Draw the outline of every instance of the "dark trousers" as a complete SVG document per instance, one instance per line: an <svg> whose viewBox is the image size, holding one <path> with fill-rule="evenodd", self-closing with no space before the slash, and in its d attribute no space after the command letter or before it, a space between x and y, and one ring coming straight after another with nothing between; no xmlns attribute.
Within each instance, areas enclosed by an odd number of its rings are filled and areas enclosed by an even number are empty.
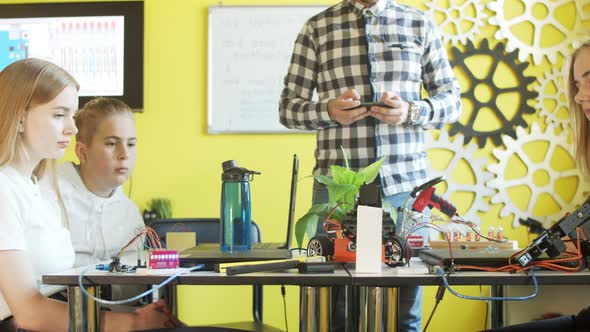
<svg viewBox="0 0 590 332"><path fill-rule="evenodd" d="M15 321L12 316L8 318L0 321L0 332L16 332L17 330Z"/></svg>
<svg viewBox="0 0 590 332"><path fill-rule="evenodd" d="M574 316L562 316L557 318L546 319L530 322L508 326L500 328L497 328L487 331L494 332L561 332L586 331L582 329L576 329L576 325L575 323Z"/></svg>

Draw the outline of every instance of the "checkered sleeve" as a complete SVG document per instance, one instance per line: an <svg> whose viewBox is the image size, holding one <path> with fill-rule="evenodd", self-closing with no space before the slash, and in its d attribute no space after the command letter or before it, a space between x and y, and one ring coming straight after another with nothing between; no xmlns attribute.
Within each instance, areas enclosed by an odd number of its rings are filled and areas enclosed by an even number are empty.
<svg viewBox="0 0 590 332"><path fill-rule="evenodd" d="M446 50L442 42L438 31L431 19L425 17L426 23L425 50L423 54L422 61L423 72L422 77L424 86L430 97L427 101L425 100L416 102L422 111L422 113L430 113L429 116L421 117L422 121L420 125L425 128L435 128L440 129L444 124L456 122L461 114L461 104L460 87L455 77L447 56ZM423 111L431 109L431 113Z"/></svg>
<svg viewBox="0 0 590 332"><path fill-rule="evenodd" d="M338 124L330 119L327 106L329 99L318 101L312 101L313 93L316 88L317 77L319 69L316 52L316 47L311 26L309 21L303 28L296 39L292 56L287 75L284 77L284 87L280 97L279 108L281 124L288 128L306 130L315 130L334 126Z"/></svg>

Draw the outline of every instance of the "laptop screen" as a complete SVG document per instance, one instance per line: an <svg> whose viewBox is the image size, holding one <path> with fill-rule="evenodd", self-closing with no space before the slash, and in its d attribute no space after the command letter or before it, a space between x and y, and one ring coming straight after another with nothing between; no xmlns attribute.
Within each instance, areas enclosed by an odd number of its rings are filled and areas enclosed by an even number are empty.
<svg viewBox="0 0 590 332"><path fill-rule="evenodd" d="M289 249L292 247L292 236L294 220L295 209L296 195L297 189L298 171L299 163L298 156L294 153L293 158L292 173L290 191L289 211L288 213L287 236L285 244L286 248Z"/></svg>

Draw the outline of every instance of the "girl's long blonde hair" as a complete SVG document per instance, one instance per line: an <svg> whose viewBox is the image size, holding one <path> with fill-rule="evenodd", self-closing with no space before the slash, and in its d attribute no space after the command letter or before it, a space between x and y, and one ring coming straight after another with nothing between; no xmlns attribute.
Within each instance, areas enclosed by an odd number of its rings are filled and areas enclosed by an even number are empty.
<svg viewBox="0 0 590 332"><path fill-rule="evenodd" d="M570 58L569 62L567 78L567 87L570 113L569 111L571 124L574 136L574 147L576 160L579 165L585 174L590 174L590 123L583 111L582 106L575 102L575 97L578 92L575 82L573 69L574 63L581 50L585 48L590 48L590 40L585 42L578 48L574 51Z"/></svg>
<svg viewBox="0 0 590 332"><path fill-rule="evenodd" d="M79 90L79 84L70 74L60 67L50 62L41 59L27 58L10 64L0 72L0 167L14 160L19 153L27 153L24 149L20 148L22 143L19 131L19 125L25 114L32 107L50 102L67 87L71 86ZM67 216L57 181L55 160L51 160L53 166L53 184L57 194L58 200L65 218L63 218L65 225L68 226ZM47 160L43 159L35 168L33 173L38 179L42 177L46 168Z"/></svg>

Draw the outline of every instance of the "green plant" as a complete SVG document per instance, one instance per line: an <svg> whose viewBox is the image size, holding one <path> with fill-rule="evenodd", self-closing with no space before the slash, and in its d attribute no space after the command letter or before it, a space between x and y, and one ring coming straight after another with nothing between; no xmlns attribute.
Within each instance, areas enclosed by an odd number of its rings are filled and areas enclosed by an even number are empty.
<svg viewBox="0 0 590 332"><path fill-rule="evenodd" d="M297 221L295 227L295 236L299 247L301 247L306 233L309 239L314 236L317 229L318 222L323 222L331 211L334 210L330 219L341 222L348 211L354 208L355 200L361 186L373 182L377 176L384 161L384 157L357 172L350 169L346 155L344 153L345 167L337 165L332 165L331 170L332 176L314 176L315 180L327 186L329 198L329 203L319 204L313 205L308 212Z"/></svg>
<svg viewBox="0 0 590 332"><path fill-rule="evenodd" d="M166 219L172 217L172 205L170 200L165 198L152 198L148 203L148 209L156 214L156 219Z"/></svg>

